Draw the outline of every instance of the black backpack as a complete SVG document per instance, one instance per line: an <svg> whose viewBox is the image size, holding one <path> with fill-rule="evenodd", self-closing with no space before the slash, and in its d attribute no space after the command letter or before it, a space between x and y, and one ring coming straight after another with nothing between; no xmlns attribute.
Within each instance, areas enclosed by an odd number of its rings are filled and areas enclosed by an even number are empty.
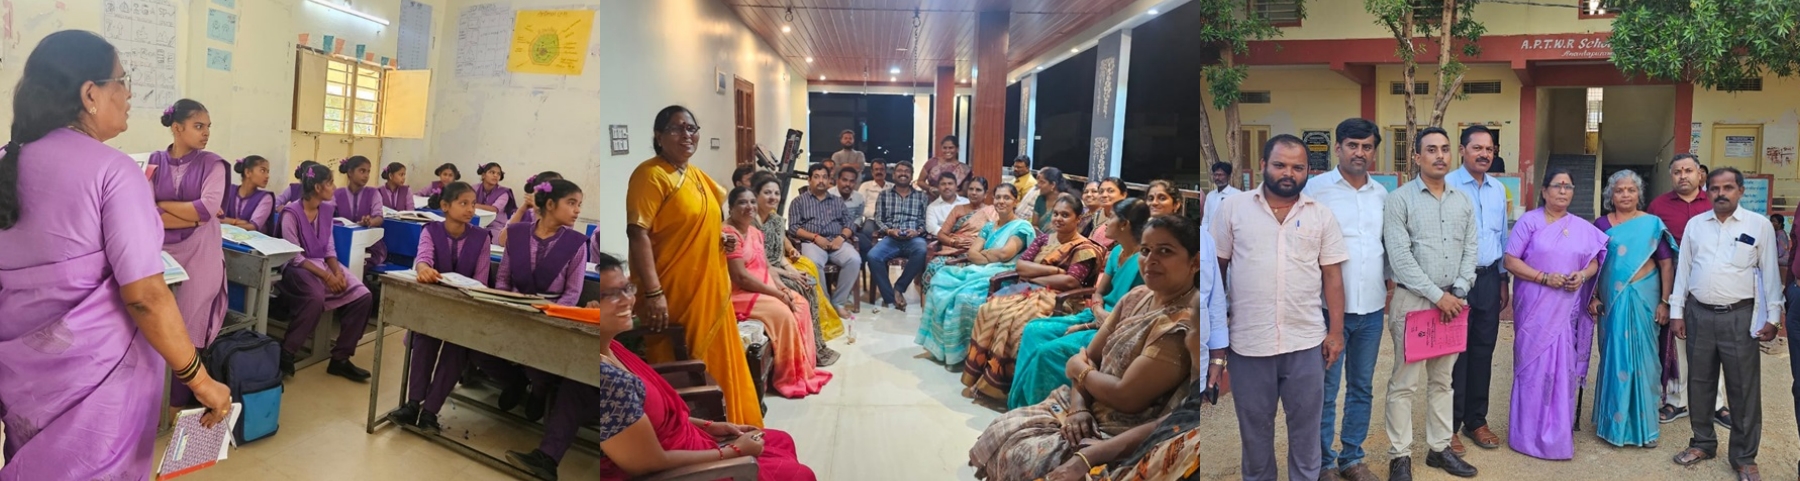
<svg viewBox="0 0 1800 481"><path fill-rule="evenodd" d="M279 342L263 334L246 329L219 336L206 350L204 356L205 364L211 376L229 388L234 402L241 403L243 412L233 433L238 445L272 436L278 429L283 375L279 367L281 350Z"/></svg>

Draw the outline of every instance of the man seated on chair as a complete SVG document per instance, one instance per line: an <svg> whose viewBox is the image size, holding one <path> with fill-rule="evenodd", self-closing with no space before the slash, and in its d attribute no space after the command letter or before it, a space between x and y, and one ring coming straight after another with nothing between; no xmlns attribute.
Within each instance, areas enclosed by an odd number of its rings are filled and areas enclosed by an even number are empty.
<svg viewBox="0 0 1800 481"><path fill-rule="evenodd" d="M830 195L829 191L833 184L831 170L823 164L815 163L809 169L808 190L793 200L790 206L790 222L788 234L799 246L801 253L823 269L828 265L838 267L837 281L830 289L831 303L840 307L840 311L855 312L854 286L861 273L862 258L853 243L854 233L852 226L845 224L846 207L843 199Z"/></svg>
<svg viewBox="0 0 1800 481"><path fill-rule="evenodd" d="M882 305L905 311L907 304L904 293L926 266L927 238L929 231L925 230L925 215L929 195L912 187L912 164L905 162L894 164L895 182L890 190L881 193L876 202L876 215L872 220L883 237L870 251L870 265L874 272L874 281L882 296ZM899 256L904 256L905 262L898 283L898 293L888 276L888 262Z"/></svg>

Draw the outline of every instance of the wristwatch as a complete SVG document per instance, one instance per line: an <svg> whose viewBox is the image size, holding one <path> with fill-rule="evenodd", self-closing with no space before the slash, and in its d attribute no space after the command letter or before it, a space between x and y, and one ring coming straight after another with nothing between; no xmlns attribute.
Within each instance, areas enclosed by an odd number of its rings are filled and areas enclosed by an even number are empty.
<svg viewBox="0 0 1800 481"><path fill-rule="evenodd" d="M1224 367L1227 365L1227 360L1219 358L1215 358L1210 360L1210 364L1219 366Z"/></svg>

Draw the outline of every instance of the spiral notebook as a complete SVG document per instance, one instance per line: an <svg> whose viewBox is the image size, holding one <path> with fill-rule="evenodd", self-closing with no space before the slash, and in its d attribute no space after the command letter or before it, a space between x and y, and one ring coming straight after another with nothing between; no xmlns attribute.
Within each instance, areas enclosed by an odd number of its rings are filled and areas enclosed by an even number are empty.
<svg viewBox="0 0 1800 481"><path fill-rule="evenodd" d="M181 411L177 416L169 442L163 453L161 466L157 471L157 480L168 480L210 467L226 459L233 440L232 433L242 410L241 404L233 403L225 420L209 429L200 423L206 409L198 408Z"/></svg>

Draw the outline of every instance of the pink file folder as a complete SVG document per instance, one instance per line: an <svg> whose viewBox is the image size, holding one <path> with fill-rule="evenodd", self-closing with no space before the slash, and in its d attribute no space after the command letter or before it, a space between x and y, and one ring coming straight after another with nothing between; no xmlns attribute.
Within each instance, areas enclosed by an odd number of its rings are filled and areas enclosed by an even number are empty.
<svg viewBox="0 0 1800 481"><path fill-rule="evenodd" d="M1410 363L1465 351L1466 347L1468 326L1468 309L1465 309L1449 323L1442 322L1441 312L1435 308L1408 312L1405 319L1405 362Z"/></svg>

